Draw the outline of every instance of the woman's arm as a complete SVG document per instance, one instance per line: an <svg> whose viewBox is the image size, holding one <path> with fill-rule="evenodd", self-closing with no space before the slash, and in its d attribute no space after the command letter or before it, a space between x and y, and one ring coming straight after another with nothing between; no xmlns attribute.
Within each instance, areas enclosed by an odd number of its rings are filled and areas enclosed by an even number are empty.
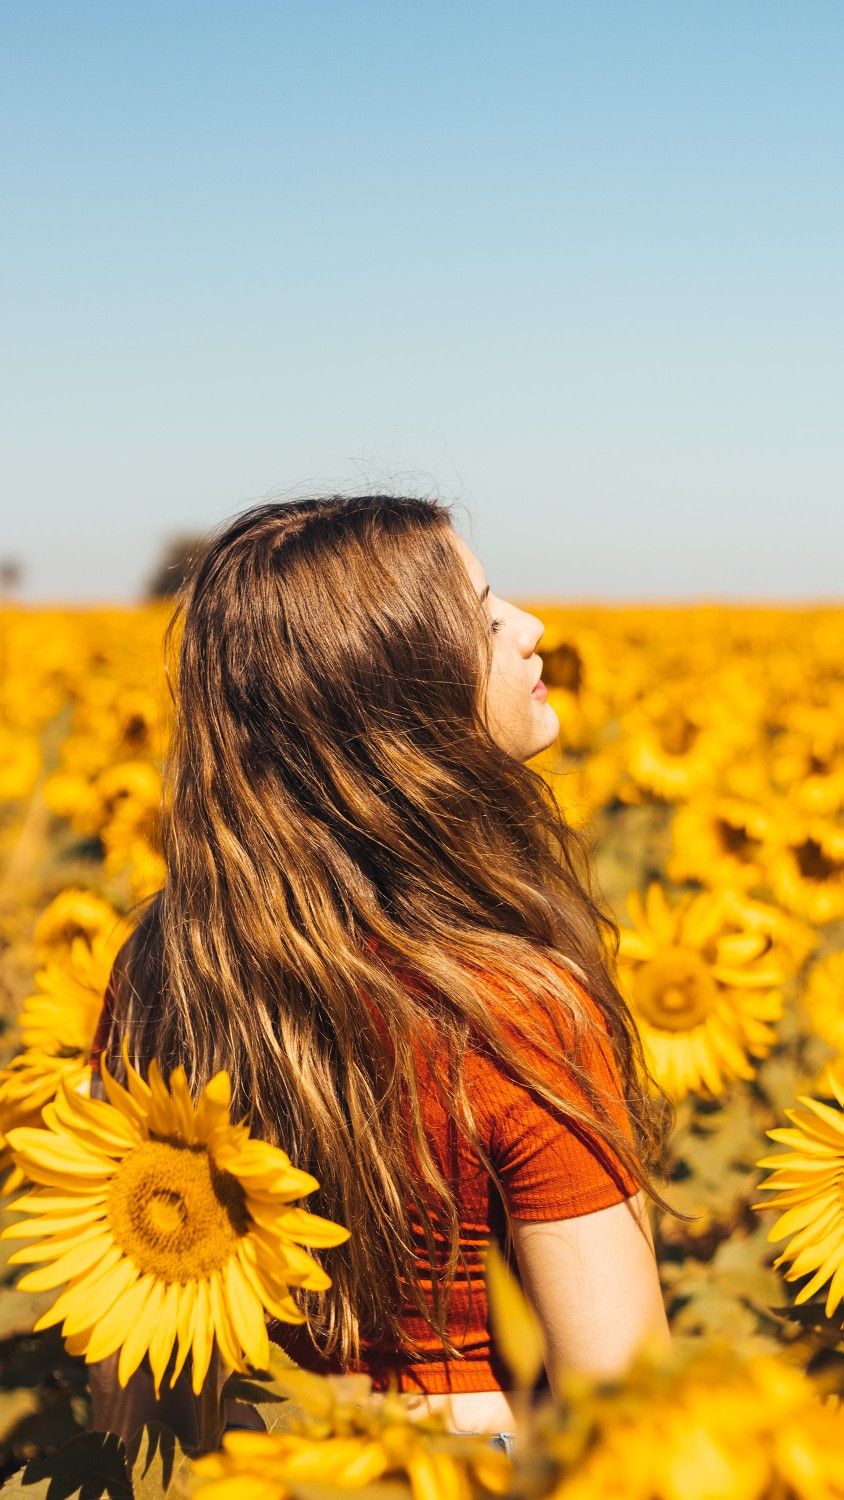
<svg viewBox="0 0 844 1500"><path fill-rule="evenodd" d="M599 1375L622 1373L645 1336L668 1346L670 1338L644 1193L639 1193L605 1208L555 1221L512 1220L514 1244L522 1285L538 1316L546 1339L548 1376L553 1390L557 1373L572 1370Z"/></svg>

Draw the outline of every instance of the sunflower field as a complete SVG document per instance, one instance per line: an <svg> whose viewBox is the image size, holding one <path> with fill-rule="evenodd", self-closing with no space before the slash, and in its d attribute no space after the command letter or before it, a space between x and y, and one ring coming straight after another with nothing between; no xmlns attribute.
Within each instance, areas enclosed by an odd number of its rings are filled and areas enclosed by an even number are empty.
<svg viewBox="0 0 844 1500"><path fill-rule="evenodd" d="M618 978L639 1027L651 1068L677 1103L666 1194L685 1218L651 1212L674 1348L642 1351L622 1380L567 1379L555 1402L531 1399L542 1358L540 1334L514 1280L490 1251L489 1293L519 1402L515 1452L449 1433L439 1416L411 1419L400 1398L374 1399L363 1376L320 1378L296 1369L267 1341L265 1315L297 1320L292 1288L326 1285L312 1248L339 1244L348 1231L295 1205L319 1184L230 1116L225 1073L192 1100L182 1073L92 1082L88 1059L111 967L141 901L161 885L161 766L172 714L161 658L169 604L117 609L4 609L0 615L0 1321L0 1496L199 1496L203 1500L327 1500L353 1489L383 1500L469 1500L489 1494L561 1500L844 1497L844 820L844 609L792 607L591 607L530 602L547 627L539 647L560 741L535 761L571 823L590 834L600 894L620 924ZM221 1360L232 1372L225 1393L256 1405L268 1431L220 1431L200 1406L196 1442L184 1450L165 1425L141 1427L130 1444L91 1430L87 1364L115 1356L122 1383L140 1370L157 1390L186 1371L197 1394Z"/></svg>

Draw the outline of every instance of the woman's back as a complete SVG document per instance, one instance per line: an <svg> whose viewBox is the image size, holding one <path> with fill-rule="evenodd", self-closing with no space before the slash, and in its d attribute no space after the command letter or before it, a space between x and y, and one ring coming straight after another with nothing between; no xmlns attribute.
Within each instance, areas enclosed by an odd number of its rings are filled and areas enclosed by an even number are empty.
<svg viewBox="0 0 844 1500"><path fill-rule="evenodd" d="M141 918L127 985L120 981L107 1055L120 1067L120 1035L129 1037L134 1065L182 1066L194 1091L221 1068L230 1074L234 1112L321 1182L317 1212L351 1229L350 1239L324 1257L331 1287L301 1295L310 1343L295 1335L302 1363L368 1367L379 1383L393 1370L407 1387L500 1391L502 1376L490 1338L481 1263L484 1244L513 1224L580 1222L647 1186L667 1122L652 1097L635 1028L606 962L613 922L591 895L587 840L567 824L548 785L528 764L560 731L540 678L541 620L492 594L480 564L453 529L446 507L431 501L364 495L262 505L245 512L213 537L181 591L178 692L161 815L166 881ZM580 1054L578 1014L605 1028L602 1041ZM431 1004L402 982L403 968L433 997ZM381 959L360 939L378 933Z"/></svg>

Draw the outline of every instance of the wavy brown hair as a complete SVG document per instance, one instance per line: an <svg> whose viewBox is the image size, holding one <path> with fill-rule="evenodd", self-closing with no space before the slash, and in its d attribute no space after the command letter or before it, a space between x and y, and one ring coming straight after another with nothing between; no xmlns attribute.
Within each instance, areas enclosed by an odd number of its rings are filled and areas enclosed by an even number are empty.
<svg viewBox="0 0 844 1500"><path fill-rule="evenodd" d="M450 508L435 500L371 495L259 504L208 537L180 591L167 636L168 652L180 625L175 725L166 769L162 835L167 876L121 956L107 1057L118 1073L120 1037L126 1036L136 1065L184 1066L196 1090L220 1067L231 1073L234 1111L321 1181L313 1209L350 1227L351 1239L327 1256L331 1290L301 1297L316 1350L347 1365L367 1338L399 1339L402 1302L411 1301L453 1354L445 1329L448 1292L459 1258L459 1205L425 1135L417 1050L432 1020L439 1044L432 1077L456 1126L483 1155L459 1067L466 1046L480 1046L623 1162L653 1202L670 1209L653 1180L673 1116L670 1101L647 1075L638 1034L614 979L619 929L593 892L592 849L585 834L568 827L544 778L497 746L483 718L491 651L489 624L454 542ZM566 972L576 973L603 1016L627 1098L633 1139L612 1124L580 1050L592 1023ZM591 1115L510 1053L501 1028L501 992L530 999L506 1013L587 1095ZM417 1272L414 1221L433 1260L447 1246L427 1297Z"/></svg>

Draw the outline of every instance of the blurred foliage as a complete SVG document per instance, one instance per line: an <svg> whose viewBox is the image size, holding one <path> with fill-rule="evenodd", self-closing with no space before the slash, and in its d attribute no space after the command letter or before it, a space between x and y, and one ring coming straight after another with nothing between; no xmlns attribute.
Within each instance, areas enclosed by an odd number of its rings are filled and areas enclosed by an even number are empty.
<svg viewBox="0 0 844 1500"><path fill-rule="evenodd" d="M166 542L148 578L143 591L145 598L149 600L167 599L175 594L187 576L194 562L202 552L204 543L201 536L189 534L179 534Z"/></svg>

